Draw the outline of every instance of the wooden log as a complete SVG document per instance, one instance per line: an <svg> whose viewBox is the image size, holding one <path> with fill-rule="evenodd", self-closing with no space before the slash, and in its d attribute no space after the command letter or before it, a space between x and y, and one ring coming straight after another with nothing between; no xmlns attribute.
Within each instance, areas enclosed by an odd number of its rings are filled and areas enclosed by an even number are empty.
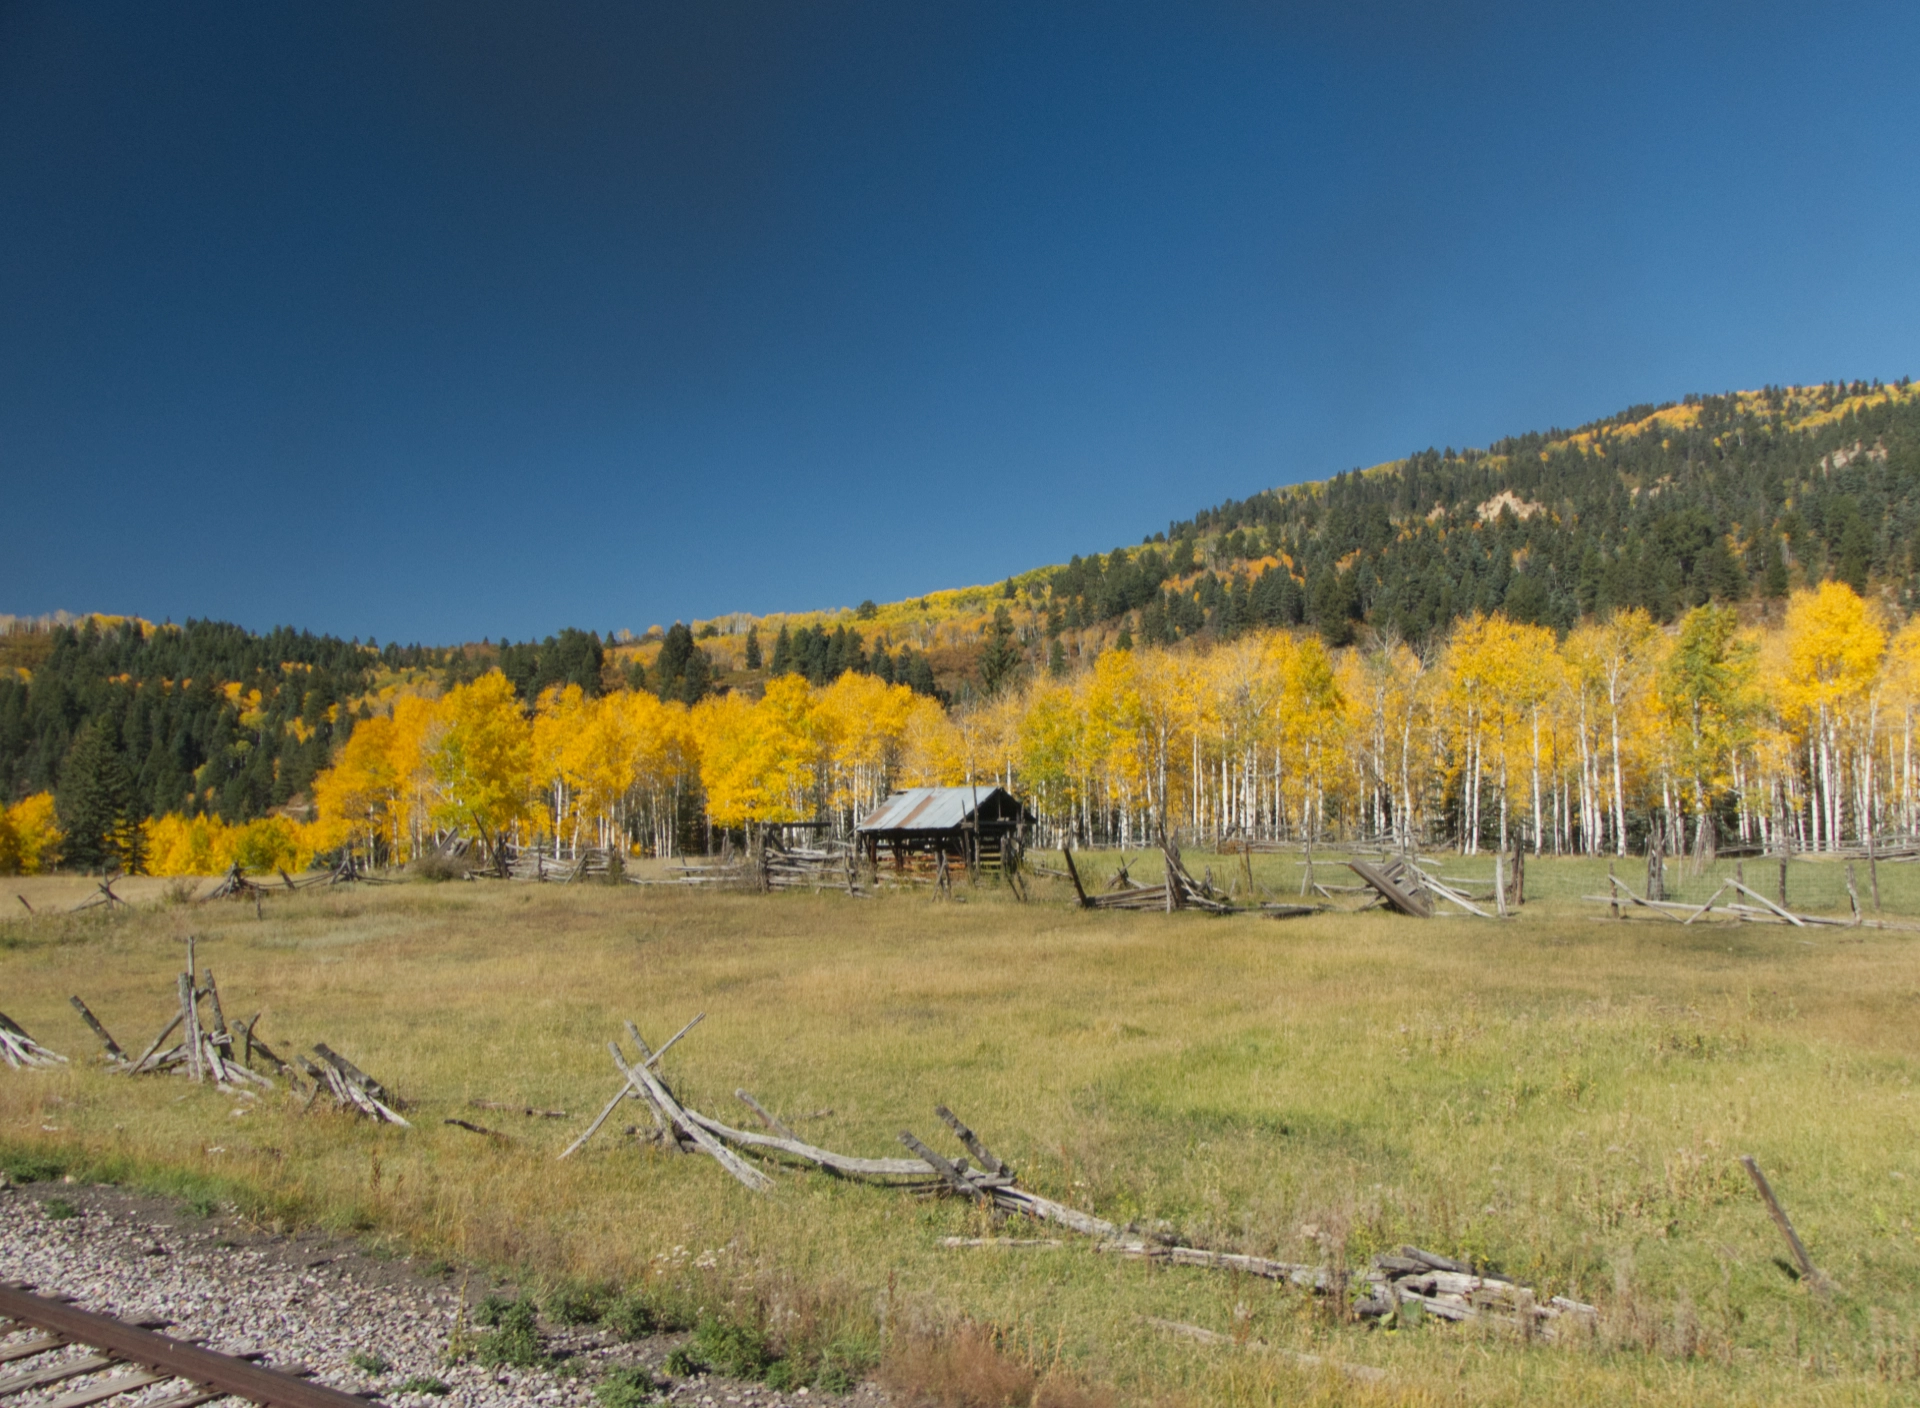
<svg viewBox="0 0 1920 1408"><path fill-rule="evenodd" d="M1085 1235L1098 1239L1120 1239L1123 1234L1118 1226L1097 1217L1022 1188L1008 1187L993 1190L992 1196L995 1206L1004 1211L1022 1214L1039 1220L1053 1222Z"/></svg>
<svg viewBox="0 0 1920 1408"><path fill-rule="evenodd" d="M177 987L183 1018L183 1035L188 1054L189 1077L198 1084L204 1081L201 1032L197 1008L197 995L194 989L191 971L178 975Z"/></svg>
<svg viewBox="0 0 1920 1408"><path fill-rule="evenodd" d="M945 1123L985 1170L990 1173L1012 1176L1012 1170L988 1149L969 1127L964 1124L944 1105L937 1105L934 1112Z"/></svg>
<svg viewBox="0 0 1920 1408"><path fill-rule="evenodd" d="M689 1021L655 1052L650 1053L639 1036L637 1029L631 1021L626 1023L627 1030L641 1049L641 1054L648 1069L657 1068L659 1062L670 1049L704 1019L705 1014L703 1010Z"/></svg>
<svg viewBox="0 0 1920 1408"><path fill-rule="evenodd" d="M228 1030L213 973L210 967L205 973L205 983L203 991L209 1000L214 1019L213 1036L224 1045L231 1046L231 1038Z"/></svg>
<svg viewBox="0 0 1920 1408"><path fill-rule="evenodd" d="M960 1169L920 1141L909 1131L902 1131L898 1137L901 1143L931 1167L951 1189L963 1196L976 1199L986 1196L983 1191L967 1180Z"/></svg>
<svg viewBox="0 0 1920 1408"><path fill-rule="evenodd" d="M313 1051L347 1078L375 1099L384 1101L398 1107L403 1106L403 1102L391 1095L381 1083L375 1080L351 1062L330 1049L325 1043L316 1042L313 1046Z"/></svg>
<svg viewBox="0 0 1920 1408"><path fill-rule="evenodd" d="M1378 893L1389 904L1401 913L1417 918L1430 918L1432 914L1431 900L1417 891L1403 888L1369 862L1353 859L1348 862L1349 868Z"/></svg>
<svg viewBox="0 0 1920 1408"><path fill-rule="evenodd" d="M616 1066L640 1092L655 1103L667 1117L670 1124L683 1131L716 1160L726 1171L751 1190L761 1193L772 1187L771 1179L746 1163L691 1118L645 1065L631 1066L625 1061L615 1043L609 1042L608 1046Z"/></svg>
<svg viewBox="0 0 1920 1408"><path fill-rule="evenodd" d="M1401 1257L1428 1269L1466 1275L1474 1274L1471 1265L1410 1245L1402 1244L1398 1250Z"/></svg>
<svg viewBox="0 0 1920 1408"><path fill-rule="evenodd" d="M613 1097L589 1125L587 1129L557 1157L563 1161L584 1145L609 1117L622 1101L632 1098L638 1098L630 1086L623 1086Z"/></svg>
<svg viewBox="0 0 1920 1408"><path fill-rule="evenodd" d="M743 1148L759 1151L784 1153L827 1172L860 1180L890 1183L910 1182L916 1185L926 1185L937 1177L935 1170L920 1159L871 1159L845 1155L811 1145L804 1141L731 1128L697 1111L688 1111L688 1116L716 1137Z"/></svg>
<svg viewBox="0 0 1920 1408"><path fill-rule="evenodd" d="M448 1117L443 1120L443 1124L459 1128L488 1137L499 1142L510 1142L509 1137L502 1133L455 1117Z"/></svg>
<svg viewBox="0 0 1920 1408"><path fill-rule="evenodd" d="M379 1083L323 1043L315 1043L312 1049L340 1079L336 1084L346 1087L349 1101L378 1119L405 1127L412 1127L395 1109L403 1104Z"/></svg>
<svg viewBox="0 0 1920 1408"><path fill-rule="evenodd" d="M1423 887L1476 916L1485 919L1496 918L1477 906L1464 894L1433 875L1415 866L1408 866L1409 870L1419 879Z"/></svg>
<svg viewBox="0 0 1920 1408"><path fill-rule="evenodd" d="M85 1022L103 1042L109 1057L119 1061L126 1060L125 1053L80 997L75 995L70 997L70 1002Z"/></svg>
<svg viewBox="0 0 1920 1408"><path fill-rule="evenodd" d="M1723 893L1730 887L1732 882L1724 882L1720 887L1716 889L1705 903L1700 906L1682 922L1684 926L1690 924L1710 911Z"/></svg>
<svg viewBox="0 0 1920 1408"><path fill-rule="evenodd" d="M1766 899L1740 882L1736 880L1730 882L1734 887L1783 919L1797 927L1805 927L1805 919ZM1782 890L1784 895L1785 862L1782 861Z"/></svg>
<svg viewBox="0 0 1920 1408"><path fill-rule="evenodd" d="M1802 1276L1815 1289L1824 1293L1831 1289L1831 1282L1814 1264L1785 1211L1755 1159L1749 1155L1740 1155L1740 1162L1745 1168L1787 1243Z"/></svg>
<svg viewBox="0 0 1920 1408"><path fill-rule="evenodd" d="M743 1088L735 1091L736 1098L748 1106L768 1129L789 1140L798 1140L797 1134L770 1112Z"/></svg>
<svg viewBox="0 0 1920 1408"><path fill-rule="evenodd" d="M257 1051L279 1071L291 1079L293 1068L257 1035L257 1024L261 1014L256 1013L246 1026L247 1059L249 1064L253 1052Z"/></svg>
<svg viewBox="0 0 1920 1408"><path fill-rule="evenodd" d="M174 1030L179 1027L184 1019L184 1009L175 1013L172 1019L137 1060L129 1066L126 1073L133 1074L141 1072L148 1064Z"/></svg>

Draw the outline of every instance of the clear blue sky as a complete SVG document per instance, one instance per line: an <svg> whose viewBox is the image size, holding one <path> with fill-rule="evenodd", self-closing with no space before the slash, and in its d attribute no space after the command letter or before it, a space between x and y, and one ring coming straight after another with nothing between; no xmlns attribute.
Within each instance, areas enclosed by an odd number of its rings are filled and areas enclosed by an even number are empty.
<svg viewBox="0 0 1920 1408"><path fill-rule="evenodd" d="M1467 445L1697 391L1920 373L1920 6L1888 5L1278 5L392 4L0 4L0 611L107 610L439 642L890 599L1112 548L1217 501L1438 445Z"/></svg>

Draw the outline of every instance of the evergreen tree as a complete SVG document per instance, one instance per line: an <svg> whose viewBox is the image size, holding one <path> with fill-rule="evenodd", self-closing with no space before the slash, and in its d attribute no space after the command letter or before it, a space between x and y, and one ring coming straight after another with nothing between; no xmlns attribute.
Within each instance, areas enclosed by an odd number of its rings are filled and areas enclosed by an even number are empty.
<svg viewBox="0 0 1920 1408"><path fill-rule="evenodd" d="M757 632L757 625L750 625L746 634L744 656L745 669L752 671L759 671L763 664L762 653Z"/></svg>
<svg viewBox="0 0 1920 1408"><path fill-rule="evenodd" d="M104 719L94 721L81 728L62 766L56 800L65 857L85 870L104 870L112 862L130 871L138 867L136 816L133 779Z"/></svg>
<svg viewBox="0 0 1920 1408"><path fill-rule="evenodd" d="M695 646L692 632L685 624L677 622L667 633L653 670L654 687L660 698L694 704L711 692L712 661L704 650Z"/></svg>
<svg viewBox="0 0 1920 1408"><path fill-rule="evenodd" d="M1021 656L1010 614L1005 605L996 608L988 630L988 638L979 660L979 667L984 694L995 695L1011 678L1020 663Z"/></svg>
<svg viewBox="0 0 1920 1408"><path fill-rule="evenodd" d="M783 623L777 636L770 664L770 674L777 676L792 672L794 668L794 664L790 634L787 626Z"/></svg>
<svg viewBox="0 0 1920 1408"><path fill-rule="evenodd" d="M945 696L937 683L930 663L925 655L917 652L909 652L911 657L904 670L905 682L914 692L944 701Z"/></svg>
<svg viewBox="0 0 1920 1408"><path fill-rule="evenodd" d="M712 673L710 657L704 649L694 649L688 657L676 697L690 706L697 703L711 692L711 679Z"/></svg>
<svg viewBox="0 0 1920 1408"><path fill-rule="evenodd" d="M1056 678L1064 677L1067 671L1067 659L1063 644L1059 637L1055 636L1051 642L1048 659L1049 673Z"/></svg>

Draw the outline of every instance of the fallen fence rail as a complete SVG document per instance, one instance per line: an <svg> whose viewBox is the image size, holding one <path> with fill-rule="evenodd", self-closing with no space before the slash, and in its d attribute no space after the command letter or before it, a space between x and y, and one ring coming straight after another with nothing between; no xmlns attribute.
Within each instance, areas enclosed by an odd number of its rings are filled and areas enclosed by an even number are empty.
<svg viewBox="0 0 1920 1408"><path fill-rule="evenodd" d="M744 1089L735 1094L768 1129L765 1133L731 1127L690 1107L673 1093L658 1070L660 1058L705 1016L702 1012L655 1053L630 1020L624 1028L640 1056L631 1062L616 1041L607 1046L623 1084L593 1122L559 1157L566 1160L586 1143L625 1099L645 1104L654 1122L649 1138L671 1149L706 1154L749 1190L764 1194L775 1185L763 1168L802 1166L835 1176L932 1196L967 1197L997 1216L1016 1215L1059 1226L1093 1239L1098 1252L1262 1277L1351 1301L1346 1310L1362 1320L1430 1314L1449 1320L1481 1319L1551 1338L1566 1324L1590 1328L1597 1313L1592 1306L1558 1297L1540 1299L1532 1289L1495 1273L1409 1246L1375 1258L1365 1271L1291 1263L1157 1240L1019 1186L1015 1172L945 1105L933 1111L967 1153L951 1161L905 1129L897 1137L911 1157L867 1158L838 1153L806 1142ZM946 1245L1048 1246L1045 1238L997 1238L954 1241Z"/></svg>

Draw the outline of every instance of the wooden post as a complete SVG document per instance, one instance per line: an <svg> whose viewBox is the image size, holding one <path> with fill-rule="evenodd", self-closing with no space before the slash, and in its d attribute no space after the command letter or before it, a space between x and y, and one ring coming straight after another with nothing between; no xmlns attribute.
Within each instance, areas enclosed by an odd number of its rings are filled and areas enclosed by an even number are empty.
<svg viewBox="0 0 1920 1408"><path fill-rule="evenodd" d="M1754 1158L1743 1154L1740 1159L1786 1241L1802 1276L1816 1289L1825 1292L1831 1284L1811 1261L1810 1257L1788 1217Z"/></svg>
<svg viewBox="0 0 1920 1408"><path fill-rule="evenodd" d="M1877 875L1877 849L1874 834L1869 827L1867 845L1868 853L1870 888L1873 906L1876 913L1882 912L1881 901Z"/></svg>
<svg viewBox="0 0 1920 1408"><path fill-rule="evenodd" d="M1778 872L1778 902L1781 908L1786 909L1788 902L1788 861L1787 854L1783 851L1779 859Z"/></svg>
<svg viewBox="0 0 1920 1408"><path fill-rule="evenodd" d="M177 986L185 1028L184 1038L188 1059L189 1074L195 1083L203 1082L203 1064L202 1039L197 1017L197 1003L191 973L183 973L178 977Z"/></svg>
<svg viewBox="0 0 1920 1408"><path fill-rule="evenodd" d="M1846 885L1854 924L1858 925L1863 921L1857 889L1854 862L1849 860L1846 866Z"/></svg>
<svg viewBox="0 0 1920 1408"><path fill-rule="evenodd" d="M1496 910L1498 915L1503 918L1508 916L1503 855L1496 850L1494 856L1494 881Z"/></svg>
<svg viewBox="0 0 1920 1408"><path fill-rule="evenodd" d="M1609 859L1608 871L1611 918L1617 920L1621 917L1614 860Z"/></svg>
<svg viewBox="0 0 1920 1408"><path fill-rule="evenodd" d="M1737 858L1735 881L1744 890L1744 861ZM1745 915L1737 915L1737 920L1742 923L1746 922Z"/></svg>

